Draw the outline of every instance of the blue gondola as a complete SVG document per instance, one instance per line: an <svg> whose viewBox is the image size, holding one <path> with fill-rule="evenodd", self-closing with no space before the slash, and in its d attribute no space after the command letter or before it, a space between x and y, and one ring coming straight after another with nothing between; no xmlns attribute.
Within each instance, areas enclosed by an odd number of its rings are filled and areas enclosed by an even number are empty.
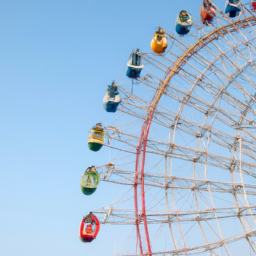
<svg viewBox="0 0 256 256"><path fill-rule="evenodd" d="M183 10L183 11L180 12L177 18L176 25L176 32L180 35L184 35L188 34L191 28L192 24L192 19L190 14Z"/></svg>
<svg viewBox="0 0 256 256"><path fill-rule="evenodd" d="M126 76L128 76L130 78L138 78L140 75L141 71L144 66L142 65L142 61L141 54L138 48L135 52L132 52L131 57L127 64L127 69Z"/></svg>
<svg viewBox="0 0 256 256"><path fill-rule="evenodd" d="M118 106L121 102L121 98L119 93L117 85L116 86L114 82L112 82L112 84L108 86L108 88L106 92L106 94L103 100L103 108L108 112L116 112Z"/></svg>
<svg viewBox="0 0 256 256"><path fill-rule="evenodd" d="M226 4L225 13L229 13L229 17L232 18L236 17L239 13L241 11L240 6L240 0L226 0Z"/></svg>

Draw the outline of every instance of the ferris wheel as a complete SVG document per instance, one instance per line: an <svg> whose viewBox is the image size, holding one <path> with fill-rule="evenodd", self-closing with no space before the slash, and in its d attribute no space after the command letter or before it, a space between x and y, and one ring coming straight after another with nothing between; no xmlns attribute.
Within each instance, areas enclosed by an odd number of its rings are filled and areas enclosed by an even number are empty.
<svg viewBox="0 0 256 256"><path fill-rule="evenodd" d="M114 126L104 126L100 123L93 127L90 133L88 142L89 148L99 154L102 146L111 148L116 154L112 162L100 167L90 166L82 177L81 184L83 193L89 197L103 181L128 188L127 193L113 205L93 211L83 219L79 235L84 242L91 242L106 224L129 226L135 230L114 255L256 255L256 92L256 0L245 3L239 0L227 0L225 9L216 5L210 0L204 0L201 7L201 21L194 20L193 15L184 10L179 13L176 23L177 36L160 27L155 33L151 42L153 53L143 53L138 49L133 51L127 64L126 79L114 82L109 86L104 101L104 107L115 120Z"/></svg>

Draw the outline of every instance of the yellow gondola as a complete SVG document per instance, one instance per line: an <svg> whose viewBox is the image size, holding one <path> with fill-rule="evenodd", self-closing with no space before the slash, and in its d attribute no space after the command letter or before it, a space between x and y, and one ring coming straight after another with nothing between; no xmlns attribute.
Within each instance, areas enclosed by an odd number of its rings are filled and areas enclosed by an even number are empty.
<svg viewBox="0 0 256 256"><path fill-rule="evenodd" d="M88 146L90 150L95 151L99 151L102 147L104 143L104 130L101 123L97 123L95 127L92 128L90 133L89 134Z"/></svg>
<svg viewBox="0 0 256 256"><path fill-rule="evenodd" d="M166 49L168 44L167 43L167 37L166 39L165 34L161 28L159 27L158 31L156 31L153 37L151 42L151 46L152 50L156 53L164 53Z"/></svg>

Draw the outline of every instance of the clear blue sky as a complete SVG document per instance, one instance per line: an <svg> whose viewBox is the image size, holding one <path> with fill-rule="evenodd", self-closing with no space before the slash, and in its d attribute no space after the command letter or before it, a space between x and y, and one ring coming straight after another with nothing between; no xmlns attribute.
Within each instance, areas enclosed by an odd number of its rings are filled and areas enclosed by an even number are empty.
<svg viewBox="0 0 256 256"><path fill-rule="evenodd" d="M104 156L108 154L108 150L104 149L98 153L90 152L87 146L88 131L96 122L114 119L114 114L107 115L102 108L102 101L107 85L121 73L125 66L131 51L138 47L144 52L150 52L150 40L158 25L173 33L178 11L184 9L191 13L194 18L199 20L201 0L164 0L160 1L132 0L110 0L84 1L80 0L50 1L9 0L0 2L0 29L1 33L0 48L0 200L0 256L31 256L110 255L122 241L118 240L120 229L106 225L102 226L98 238L90 244L81 243L78 236L78 230L81 219L91 210L106 206L115 196L115 184L107 187L103 184L92 197L85 197L80 190L80 178L87 166L104 164ZM225 0L214 1L223 9Z"/></svg>

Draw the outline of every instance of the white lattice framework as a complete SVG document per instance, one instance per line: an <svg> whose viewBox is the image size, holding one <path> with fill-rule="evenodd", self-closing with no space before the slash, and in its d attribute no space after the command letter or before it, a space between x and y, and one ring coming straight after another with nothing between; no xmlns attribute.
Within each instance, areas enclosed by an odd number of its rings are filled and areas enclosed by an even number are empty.
<svg viewBox="0 0 256 256"><path fill-rule="evenodd" d="M214 25L206 26L194 20L192 32L187 37L179 37L166 31L169 47L165 54L143 53L145 69L138 80L120 83L119 87L123 100L118 110L130 121L136 124L134 128L118 125L114 127L109 126L105 128L107 136L105 145L122 153L115 169L103 168L102 181L126 186L132 188L131 193L120 204L94 211L103 224L126 225L136 226L133 250L119 252L115 255L256 255L255 239L256 231L256 160L256 112L255 108L256 96L256 18L250 9L249 4L243 4L240 16L235 20L229 20L219 9ZM127 160L128 164L122 164Z"/></svg>

